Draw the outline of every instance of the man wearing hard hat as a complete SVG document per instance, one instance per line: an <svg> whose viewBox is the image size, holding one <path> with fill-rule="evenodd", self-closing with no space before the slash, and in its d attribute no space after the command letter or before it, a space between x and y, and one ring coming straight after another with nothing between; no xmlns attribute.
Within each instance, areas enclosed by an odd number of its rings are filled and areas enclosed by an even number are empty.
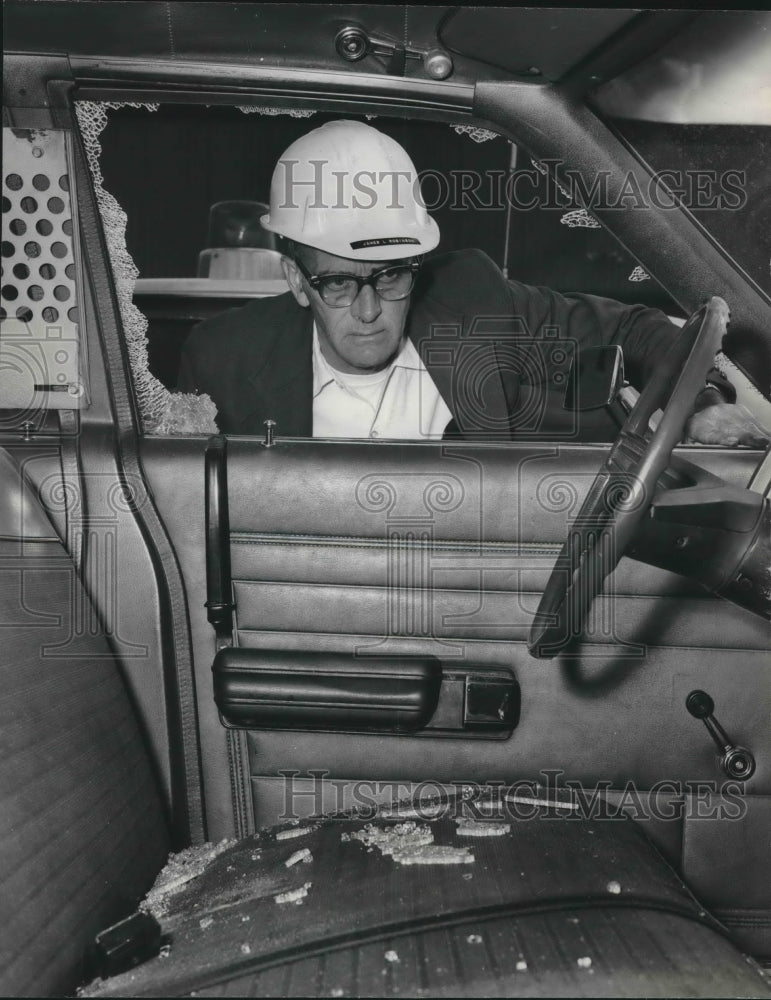
<svg viewBox="0 0 771 1000"><path fill-rule="evenodd" d="M626 375L640 389L677 332L662 312L587 295L567 296L505 280L493 262L477 249L450 253L421 264L421 257L439 245L439 229L422 204L416 167L399 144L372 127L358 121L334 121L296 140L280 158L272 178L269 213L261 219L264 228L284 238L283 270L291 292L258 300L199 324L183 348L179 388L208 393L217 405L219 429L224 433L261 434L266 420L274 420L280 435L359 438L436 439L448 436L491 439L512 437L526 410L532 419L534 385L549 381L549 355L532 347L546 336L585 346L616 342L624 348Z"/></svg>

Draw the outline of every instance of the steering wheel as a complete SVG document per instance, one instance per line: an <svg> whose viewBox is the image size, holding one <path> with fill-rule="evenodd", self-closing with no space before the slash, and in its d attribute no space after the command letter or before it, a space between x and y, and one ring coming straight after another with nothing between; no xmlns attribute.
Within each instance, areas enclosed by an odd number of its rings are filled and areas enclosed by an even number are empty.
<svg viewBox="0 0 771 1000"><path fill-rule="evenodd" d="M684 427L725 334L729 313L726 302L715 296L690 317L635 404L604 463L597 474L571 527L544 591L531 628L528 644L530 654L537 658L553 658L574 638L581 634L588 612L606 577L614 570L650 507L658 479L667 468L673 448L682 439ZM655 432L649 429L650 416L663 405L669 397Z"/></svg>

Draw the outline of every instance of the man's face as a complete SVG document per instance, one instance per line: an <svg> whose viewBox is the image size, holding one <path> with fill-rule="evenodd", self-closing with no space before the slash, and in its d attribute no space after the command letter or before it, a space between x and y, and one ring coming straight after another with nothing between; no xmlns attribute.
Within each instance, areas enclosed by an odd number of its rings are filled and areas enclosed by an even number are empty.
<svg viewBox="0 0 771 1000"><path fill-rule="evenodd" d="M335 308L326 304L318 292L311 288L294 263L285 258L285 274L296 299L302 306L310 306L316 323L322 354L332 367L343 373L371 373L382 369L390 363L401 346L410 299L391 301L381 299L371 286L364 286L350 307ZM353 261L307 247L303 252L302 262L310 275L349 274L364 277L394 261Z"/></svg>

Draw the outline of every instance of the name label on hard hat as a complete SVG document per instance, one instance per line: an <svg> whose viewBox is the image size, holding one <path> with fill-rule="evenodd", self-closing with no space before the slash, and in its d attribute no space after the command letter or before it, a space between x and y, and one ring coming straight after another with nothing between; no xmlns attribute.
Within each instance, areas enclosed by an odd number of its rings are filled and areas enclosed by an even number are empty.
<svg viewBox="0 0 771 1000"><path fill-rule="evenodd" d="M351 249L361 249L375 247L406 244L413 245L420 245L420 240L410 237L387 237L389 238L371 239L356 241L350 243Z"/></svg>

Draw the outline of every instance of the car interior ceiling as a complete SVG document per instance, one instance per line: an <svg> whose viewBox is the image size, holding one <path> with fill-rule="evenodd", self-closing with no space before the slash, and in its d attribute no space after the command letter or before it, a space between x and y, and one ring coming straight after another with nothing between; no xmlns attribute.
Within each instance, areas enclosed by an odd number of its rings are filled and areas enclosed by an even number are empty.
<svg viewBox="0 0 771 1000"><path fill-rule="evenodd" d="M564 222L583 206L559 199L559 173L538 174L539 164L569 153L579 167L646 176L680 144L683 170L705 153L727 168L742 125L637 121L622 111L629 89L608 88L609 119L587 81L601 70L614 82L628 63L656 91L646 67L673 33L692 48L699 36L696 12L381 6L311 5L138 3L5 2L3 292L0 433L0 589L3 689L0 698L0 908L5 928L0 991L13 995L158 996L767 996L771 941L768 843L771 815L767 594L754 606L716 556L751 535L758 580L767 548L769 459L758 450L678 446L661 490L710 492L684 529L674 502L670 528L644 525L575 633L551 661L530 656L527 638L571 521L580 516L619 425L612 413L564 414L515 440L345 441L208 433L206 403L175 394L180 346L194 324L249 297L210 270L223 228L269 196L270 169L283 149L311 126L343 116L370 120L407 147L421 171L536 172L555 208L517 214L437 208L447 250L479 245L514 279L656 306L683 322L711 294L727 299L735 329L759 336L771 329L767 260L753 242L745 254L736 234L761 228L748 205L728 222L679 213L599 212L600 224ZM763 125L755 124L744 151L753 206L763 199ZM369 33L364 61L346 62L334 42L348 22ZM454 60L456 76L431 80L421 60L438 46ZM562 398L572 351L555 339L563 361L549 399ZM690 577L679 572L688 531L700 546ZM717 47L719 20L706 17L705 37ZM282 291L266 257L265 289ZM701 310L682 336L709 326Z"/></svg>

